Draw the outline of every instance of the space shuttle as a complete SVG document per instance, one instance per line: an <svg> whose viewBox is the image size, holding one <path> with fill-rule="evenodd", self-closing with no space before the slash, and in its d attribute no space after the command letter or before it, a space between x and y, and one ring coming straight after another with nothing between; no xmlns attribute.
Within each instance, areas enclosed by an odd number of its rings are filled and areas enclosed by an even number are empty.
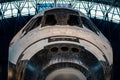
<svg viewBox="0 0 120 80"><path fill-rule="evenodd" d="M53 8L44 11L36 15L32 18L30 20L16 35L12 40L9 47L9 54L8 75L8 80L110 80L113 61L113 55L112 48L109 41L104 36L92 22L89 18L79 11L67 8Z"/></svg>

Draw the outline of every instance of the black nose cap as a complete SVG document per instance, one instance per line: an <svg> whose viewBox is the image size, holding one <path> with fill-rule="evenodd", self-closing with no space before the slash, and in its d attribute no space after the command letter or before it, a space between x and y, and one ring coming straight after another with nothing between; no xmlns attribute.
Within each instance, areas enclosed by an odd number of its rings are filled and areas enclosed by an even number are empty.
<svg viewBox="0 0 120 80"><path fill-rule="evenodd" d="M57 76L52 80L80 80L78 77L72 74L62 74Z"/></svg>

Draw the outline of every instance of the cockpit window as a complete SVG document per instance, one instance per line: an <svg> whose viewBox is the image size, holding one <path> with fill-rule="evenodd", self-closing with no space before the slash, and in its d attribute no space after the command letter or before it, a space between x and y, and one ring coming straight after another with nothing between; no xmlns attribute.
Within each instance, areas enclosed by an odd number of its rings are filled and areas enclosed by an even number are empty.
<svg viewBox="0 0 120 80"><path fill-rule="evenodd" d="M53 25L57 24L57 21L55 15L46 15L45 25Z"/></svg>
<svg viewBox="0 0 120 80"><path fill-rule="evenodd" d="M33 25L29 28L29 31L37 27L41 24L41 21L42 17L38 17L35 21Z"/></svg>
<svg viewBox="0 0 120 80"><path fill-rule="evenodd" d="M80 23L79 16L75 15L69 15L69 19L68 19L67 23L72 26L79 26Z"/></svg>
<svg viewBox="0 0 120 80"><path fill-rule="evenodd" d="M38 17L34 19L31 20L28 24L27 26L26 24L26 26L23 30L22 32L25 32L25 34L33 29L37 27L41 24L42 16Z"/></svg>
<svg viewBox="0 0 120 80"><path fill-rule="evenodd" d="M99 31L95 25L88 19L84 17L81 17L83 25L97 34L99 34L96 32L100 32Z"/></svg>

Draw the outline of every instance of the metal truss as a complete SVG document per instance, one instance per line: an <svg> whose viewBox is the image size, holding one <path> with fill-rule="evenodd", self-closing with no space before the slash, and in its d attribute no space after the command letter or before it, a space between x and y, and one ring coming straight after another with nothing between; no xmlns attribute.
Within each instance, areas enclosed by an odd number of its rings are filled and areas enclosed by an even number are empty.
<svg viewBox="0 0 120 80"><path fill-rule="evenodd" d="M34 15L38 13L39 12L38 9L38 5L41 4L46 4L50 3L54 4L54 7L59 7L56 5L61 4L70 4L71 7L68 8L71 8L76 9L82 12L86 15L91 18L95 18L102 19L108 21L110 21L116 23L120 23L120 7L115 6L115 2L112 2L113 0L20 0L18 1L14 1L10 2L0 3L0 20L2 20L8 18L16 17L25 16ZM41 7L43 8L50 8L50 7L45 5L43 6ZM111 2L110 4L104 1L111 1Z"/></svg>

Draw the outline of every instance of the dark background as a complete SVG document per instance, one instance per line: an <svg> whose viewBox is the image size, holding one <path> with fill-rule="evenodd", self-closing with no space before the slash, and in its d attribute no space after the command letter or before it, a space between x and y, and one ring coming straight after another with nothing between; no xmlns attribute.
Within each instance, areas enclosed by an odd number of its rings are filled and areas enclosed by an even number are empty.
<svg viewBox="0 0 120 80"><path fill-rule="evenodd" d="M7 72L8 56L8 52L9 44L14 35L25 25L32 16L23 16L25 17L20 17L14 18L4 19L0 21L0 80L7 80ZM112 75L112 77L113 75L112 80L120 80L120 76L119 78L120 72L120 22L119 24L111 23L113 22L108 22L103 20L99 20L95 18L93 20L93 18L91 19L101 31L109 40L111 43L113 50L113 57L114 61Z"/></svg>

